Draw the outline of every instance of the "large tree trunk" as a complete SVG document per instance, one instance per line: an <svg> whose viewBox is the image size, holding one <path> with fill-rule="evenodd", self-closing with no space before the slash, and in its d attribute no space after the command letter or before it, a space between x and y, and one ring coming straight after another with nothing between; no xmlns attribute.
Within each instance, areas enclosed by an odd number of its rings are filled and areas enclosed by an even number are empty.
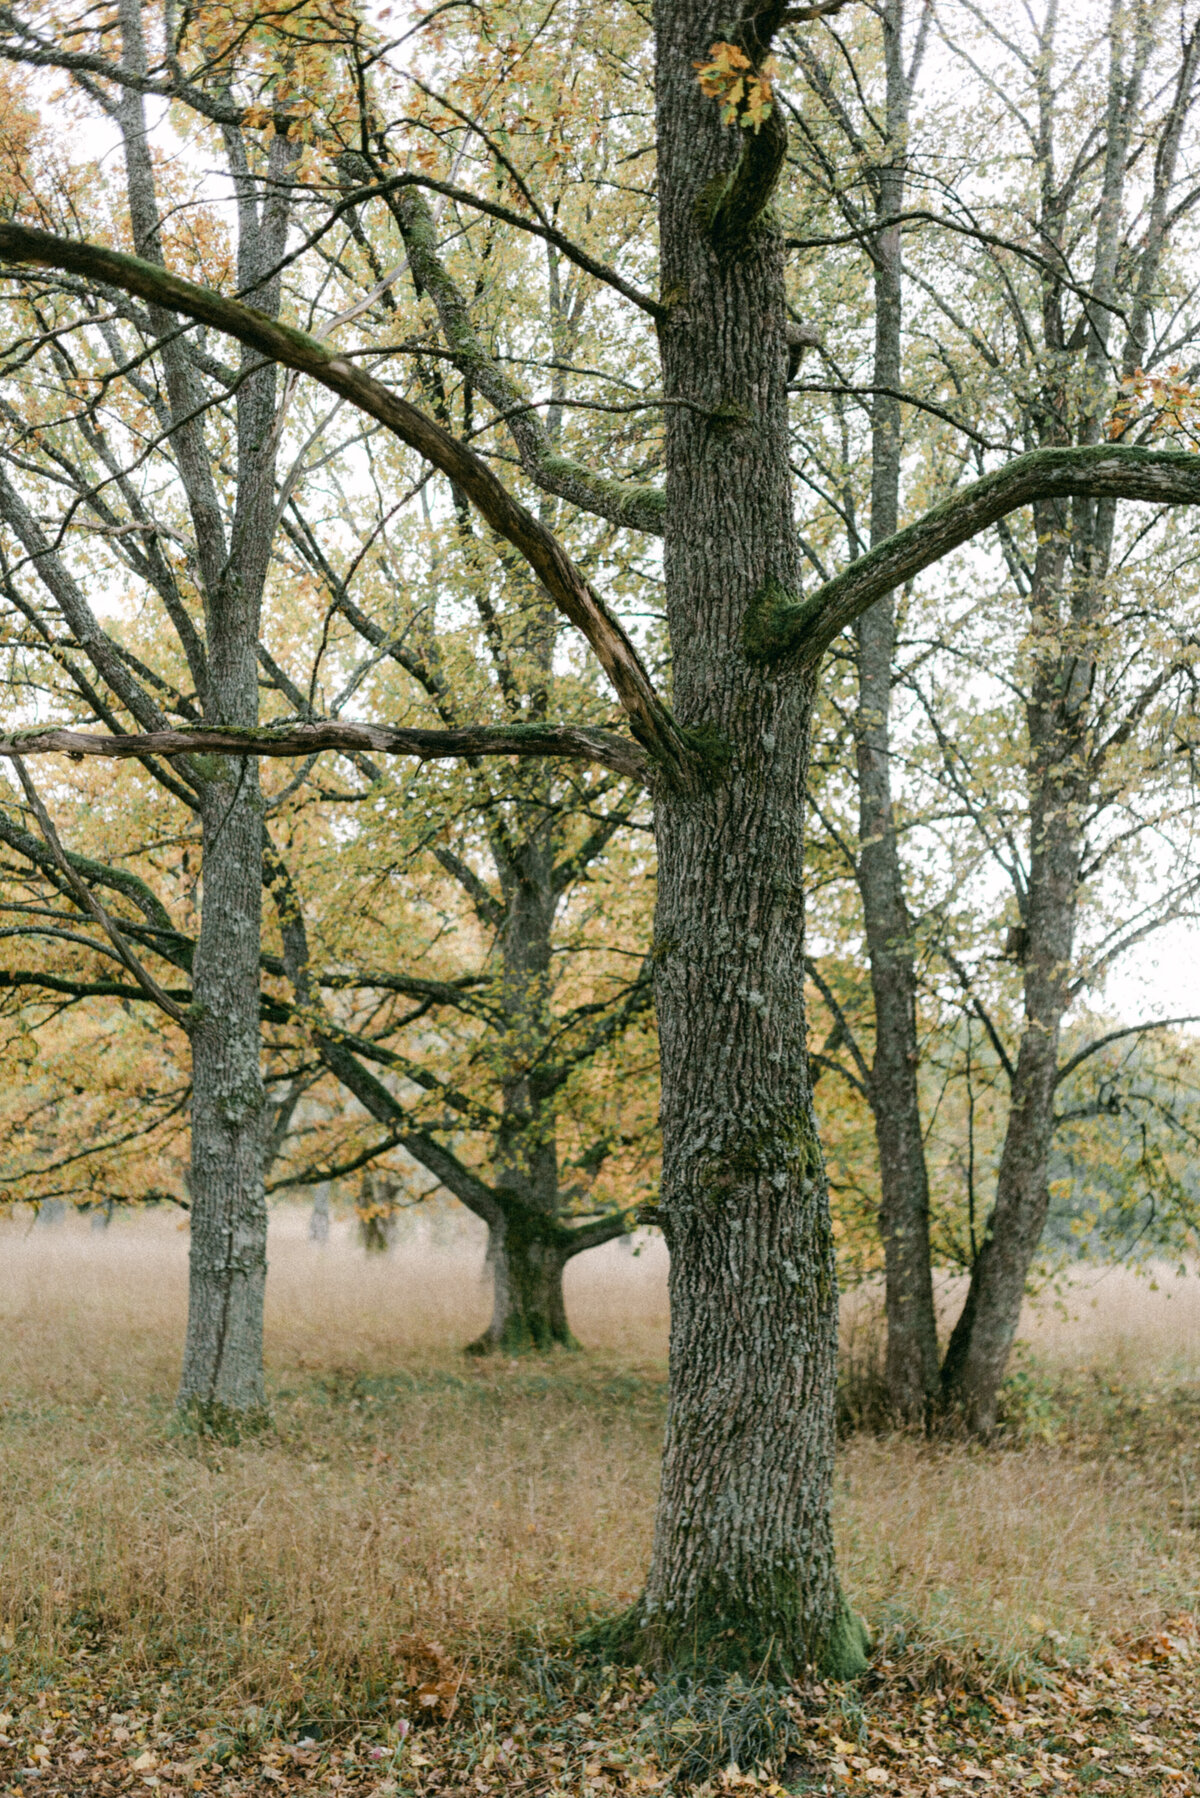
<svg viewBox="0 0 1200 1798"><path fill-rule="evenodd" d="M668 408L665 570L677 714L683 727L707 734L709 778L688 790L663 782L655 806L660 879L655 931L663 1103L662 1223L671 1252L670 1406L652 1560L641 1608L641 1628L658 1663L691 1658L744 1670L822 1663L844 1672L861 1666L861 1638L846 1609L836 1577L830 1522L837 1290L826 1183L812 1109L805 1043L802 920L802 820L813 688L795 669L764 669L744 647L744 628L753 603L799 587L787 457L785 309L781 249L762 220L741 234L726 182L740 153L752 188L772 142L720 121L720 106L701 92L694 65L726 31L728 13L718 0L661 0L656 12L659 181L663 292L671 311L661 330L665 392L686 403Z"/></svg>
<svg viewBox="0 0 1200 1798"><path fill-rule="evenodd" d="M487 1257L493 1280L493 1316L486 1331L468 1349L473 1354L541 1352L558 1347L577 1348L568 1326L562 1280L569 1253L558 1229L543 1231L530 1228L515 1214L490 1231Z"/></svg>

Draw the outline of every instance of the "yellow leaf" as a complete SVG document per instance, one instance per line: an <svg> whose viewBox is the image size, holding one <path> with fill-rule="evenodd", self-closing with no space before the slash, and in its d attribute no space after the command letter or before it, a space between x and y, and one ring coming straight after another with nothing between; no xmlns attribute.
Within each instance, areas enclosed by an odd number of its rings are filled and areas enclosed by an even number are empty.
<svg viewBox="0 0 1200 1798"><path fill-rule="evenodd" d="M710 46L709 61L694 64L702 90L707 97L716 99L722 104L722 119L725 124L737 123L757 131L771 109L771 82L778 65L770 58L758 69L737 45L719 41Z"/></svg>

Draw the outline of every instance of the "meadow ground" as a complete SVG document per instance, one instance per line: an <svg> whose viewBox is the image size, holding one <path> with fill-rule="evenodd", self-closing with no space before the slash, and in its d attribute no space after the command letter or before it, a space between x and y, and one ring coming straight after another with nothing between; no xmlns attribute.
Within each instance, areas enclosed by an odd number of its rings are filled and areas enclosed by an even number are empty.
<svg viewBox="0 0 1200 1798"><path fill-rule="evenodd" d="M171 1415L186 1299L186 1233L165 1213L122 1218L100 1233L76 1217L48 1229L17 1213L0 1220L0 1790L50 1792L588 1793L681 1788L923 1793L1200 1791L1200 1642L1200 1279L1144 1281L1116 1271L1083 1271L1065 1302L1031 1311L1006 1401L1007 1440L988 1450L855 1432L840 1445L835 1508L843 1582L876 1638L872 1674L852 1688L682 1687L658 1696L638 1671L597 1667L573 1646L583 1625L633 1600L648 1552L665 1397L666 1273L662 1243L598 1250L570 1268L567 1301L583 1354L476 1362L460 1352L487 1319L482 1240L447 1213L416 1219L390 1255L366 1257L343 1222L324 1247L308 1242L306 1213L283 1206L273 1217L267 1331L272 1428L236 1446L181 1435ZM847 1363L869 1385L871 1302L846 1302Z"/></svg>

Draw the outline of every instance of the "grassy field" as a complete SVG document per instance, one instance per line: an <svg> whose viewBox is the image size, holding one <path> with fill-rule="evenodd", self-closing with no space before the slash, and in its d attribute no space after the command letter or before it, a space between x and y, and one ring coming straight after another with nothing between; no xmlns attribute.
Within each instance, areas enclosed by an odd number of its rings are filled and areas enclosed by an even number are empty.
<svg viewBox="0 0 1200 1798"><path fill-rule="evenodd" d="M580 1625L633 1599L648 1553L665 1398L666 1260L661 1243L596 1251L570 1269L568 1303L584 1354L477 1363L460 1352L487 1317L481 1240L446 1216L416 1226L388 1257L366 1257L342 1224L324 1248L308 1242L304 1214L283 1207L273 1218L266 1344L274 1428L234 1448L177 1434L171 1412L186 1301L186 1233L166 1214L120 1219L102 1234L76 1218L49 1229L14 1215L0 1222L0 1663L12 1716L50 1691L142 1718L127 1742L149 1741L150 1715L210 1746L224 1730L234 1745L209 1771L235 1790L255 1731L267 1742L379 1739L390 1756L408 1719L450 1710L456 1690L501 1693L530 1679L586 1717L562 1658ZM1065 1306L1032 1313L1008 1397L1009 1443L987 1450L857 1434L843 1442L835 1491L843 1581L879 1642L878 1663L897 1690L963 1692L994 1707L1167 1633L1186 1662L1200 1570L1200 1280L1149 1284L1099 1269L1082 1275ZM852 1355L861 1358L870 1323L863 1302L846 1306ZM609 1677L608 1709L639 1691ZM666 1760L649 1755L640 1778L662 1782ZM837 1729L848 1785L861 1773ZM183 1789L208 1777L194 1755Z"/></svg>

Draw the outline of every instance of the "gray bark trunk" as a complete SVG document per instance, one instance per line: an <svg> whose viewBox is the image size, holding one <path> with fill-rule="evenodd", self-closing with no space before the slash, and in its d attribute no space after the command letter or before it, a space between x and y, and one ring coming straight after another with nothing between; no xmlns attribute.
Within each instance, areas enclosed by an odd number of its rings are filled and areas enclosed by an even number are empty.
<svg viewBox="0 0 1200 1798"><path fill-rule="evenodd" d="M493 1315L487 1330L470 1347L472 1353L542 1351L556 1346L575 1347L566 1319L562 1277L569 1251L561 1223L556 1107L538 1089L536 1069L539 1054L551 1037L552 946L556 898L554 868L557 833L546 821L551 812L547 770L527 775L532 803L520 808L517 843L511 846L493 842L492 851L504 897L504 915L497 942L504 1034L501 1046L501 1122L494 1160L494 1191L504 1214L489 1233L488 1261L493 1277ZM541 659L549 662L549 642Z"/></svg>
<svg viewBox="0 0 1200 1798"><path fill-rule="evenodd" d="M323 1246L328 1243L331 1219L329 1186L328 1182L323 1182L315 1188L308 1230L308 1240Z"/></svg>
<svg viewBox="0 0 1200 1798"><path fill-rule="evenodd" d="M563 1287L563 1276L568 1255L559 1230L543 1232L527 1229L515 1218L493 1228L489 1235L487 1258L493 1281L493 1316L486 1331L469 1346L473 1354L543 1352L556 1347L578 1347L568 1325Z"/></svg>
<svg viewBox="0 0 1200 1798"><path fill-rule="evenodd" d="M188 1323L178 1401L214 1420L261 1411L266 1406L261 1352L267 1221L262 1169L264 1095L260 1072L258 984L261 902L262 812L256 762L229 766L229 780L209 780L202 796L204 879L200 930L193 968L194 1002L199 1014L192 1033L193 1086L190 1188L192 1196ZM220 702L225 687L216 657L211 657L211 681L223 722L254 723L257 707L247 705L245 690Z"/></svg>
<svg viewBox="0 0 1200 1798"><path fill-rule="evenodd" d="M996 1424L999 1391L1020 1317L1028 1275L1044 1226L1049 1203L1048 1176L1061 1024L1068 1005L1081 846L1078 826L1082 729L1063 729L1060 668L1051 664L1037 673L1029 718L1036 784L1030 822L1032 848L1026 918L1025 1016L1015 1069L994 1205L975 1264L965 1305L952 1334L942 1371L942 1400L975 1434L988 1435Z"/></svg>
<svg viewBox="0 0 1200 1798"><path fill-rule="evenodd" d="M890 1408L899 1423L924 1422L938 1389L938 1349L929 1237L929 1191L919 1104L915 966L895 825L891 775L891 694L896 602L890 593L860 618L856 626L858 689L856 748L859 806L859 887L862 900L874 1006L875 1042L869 1094L878 1149L887 1331L886 1378ZM909 81L903 65L903 0L889 0L883 19L887 88L887 138L891 157L875 173L875 212L883 227L875 238L875 387L882 389L873 400L871 543L874 548L898 529L902 409L894 395L901 386L902 250L900 225L890 222L903 212Z"/></svg>
<svg viewBox="0 0 1200 1798"><path fill-rule="evenodd" d="M942 1402L976 1434L987 1435L995 1428L1001 1386L1049 1205L1048 1178L1061 1026L1071 998L1076 916L1085 851L1081 821L1093 803L1102 765L1092 742L1091 697L1095 681L1102 584L1110 560L1115 503L1076 499L1069 514L1061 503L1035 506L1037 551L1028 602L1034 639L1053 644L1066 635L1070 649L1041 656L1035 664L1026 710L1029 790L1029 869L1023 904L1024 1015L994 1205L942 1371ZM1060 396L1036 421L1041 443L1060 445L1072 423L1075 442L1100 442L1111 360L1109 337L1115 321L1123 192L1150 44L1150 14L1142 14L1124 45L1113 14L1104 171L1096 222L1088 328L1084 349L1085 401L1072 421ZM1150 221L1129 276L1133 296L1120 363L1127 374L1134 371L1145 336L1145 298L1154 289L1166 240L1165 222L1182 126L1189 108L1200 33L1183 44L1178 82L1155 163ZM1054 27L1047 17L1039 125L1044 168L1042 241L1062 244L1064 228L1055 182ZM1070 352L1064 327L1062 287L1047 277L1043 282L1042 329L1049 365L1061 371ZM1053 398L1061 373L1046 385Z"/></svg>
<svg viewBox="0 0 1200 1798"><path fill-rule="evenodd" d="M259 1035L263 808L256 760L215 766L200 790L203 894L193 973L190 1302L178 1404L216 1423L263 1411L262 1325L267 1222L263 1177L265 1110ZM161 360L174 428L171 439L193 524L206 625L200 688L205 722L244 728L258 724L257 648L262 597L270 555L274 498L276 368L242 347L236 401L236 486L232 517L227 526L202 428L198 386L170 315L151 309L151 322L162 335ZM239 288L270 316L279 309L279 278L261 284L261 276L276 263L286 239L287 206L283 176L297 149L278 137L269 151L275 182L261 201L237 129L225 127L225 147L236 191ZM157 197L140 94L125 88L119 102L131 222L138 255L162 263ZM138 0L122 0L119 10L125 66L143 76L146 58Z"/></svg>
<svg viewBox="0 0 1200 1798"><path fill-rule="evenodd" d="M659 197L663 292L671 311L661 330L665 392L689 403L667 410L666 590L678 721L724 745L711 759L711 780L687 791L663 783L655 805L660 877L655 939L662 1074L663 1172L661 1218L671 1253L670 1405L652 1559L639 1617L648 1652L660 1663L696 1657L735 1668L861 1665L861 1645L837 1584L830 1524L837 1291L826 1183L813 1115L805 1046L802 920L802 821L813 690L809 675L763 668L744 648L746 616L771 582L794 594L799 576L788 478L785 314L781 252L769 226L738 230L755 198L771 137L725 126L696 81L695 63L728 28L720 0L661 0L656 12Z"/></svg>

